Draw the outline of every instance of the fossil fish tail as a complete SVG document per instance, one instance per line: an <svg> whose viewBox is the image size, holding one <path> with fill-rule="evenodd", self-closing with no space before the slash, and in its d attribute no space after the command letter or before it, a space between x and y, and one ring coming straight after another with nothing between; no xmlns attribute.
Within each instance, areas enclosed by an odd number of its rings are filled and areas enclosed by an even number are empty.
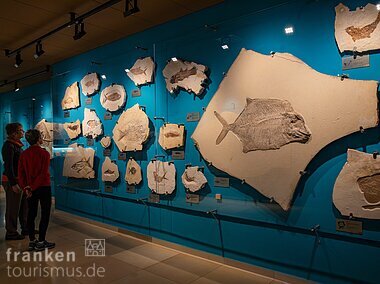
<svg viewBox="0 0 380 284"><path fill-rule="evenodd" d="M214 113L216 117L222 125L223 127L219 135L216 140L216 145L220 144L227 134L231 129L231 125L227 123L225 119L216 111L214 111Z"/></svg>

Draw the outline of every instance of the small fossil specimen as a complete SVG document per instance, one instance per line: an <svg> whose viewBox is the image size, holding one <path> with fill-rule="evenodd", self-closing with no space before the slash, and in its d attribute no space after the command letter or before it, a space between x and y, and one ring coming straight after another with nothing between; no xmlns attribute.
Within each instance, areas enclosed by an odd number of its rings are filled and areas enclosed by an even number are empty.
<svg viewBox="0 0 380 284"><path fill-rule="evenodd" d="M40 131L43 142L41 146L47 150L52 158L53 156L53 123L49 122L48 122L44 119L42 119L34 128Z"/></svg>
<svg viewBox="0 0 380 284"><path fill-rule="evenodd" d="M171 149L181 147L184 145L184 127L183 125L167 123L160 128L159 139L159 143L163 149Z"/></svg>
<svg viewBox="0 0 380 284"><path fill-rule="evenodd" d="M111 141L112 141L110 136L106 136L102 138L100 142L103 148L107 148L111 145Z"/></svg>
<svg viewBox="0 0 380 284"><path fill-rule="evenodd" d="M109 111L116 111L122 107L125 104L126 100L126 93L124 87L121 85L112 84L104 89L101 93L100 100L102 106Z"/></svg>
<svg viewBox="0 0 380 284"><path fill-rule="evenodd" d="M70 139L74 139L80 135L81 133L80 121L78 119L77 121L69 123L64 123L64 125L63 126Z"/></svg>
<svg viewBox="0 0 380 284"><path fill-rule="evenodd" d="M253 99L247 98L246 102L246 106L237 118L234 123L228 124L218 112L214 111L215 117L222 123L223 128L216 141L217 145L221 143L229 131L233 132L243 144L243 152L246 153L250 151L278 149L284 145L294 142L307 143L311 134L305 124L303 117L299 114L295 112L289 102L285 100L273 99Z"/></svg>
<svg viewBox="0 0 380 284"><path fill-rule="evenodd" d="M138 59L130 70L127 70L127 75L135 84L137 86L153 83L153 78L155 66L155 64L152 58L150 57L144 57L146 58L142 58Z"/></svg>
<svg viewBox="0 0 380 284"><path fill-rule="evenodd" d="M175 179L176 171L175 167L173 163L165 162L155 160L150 162L149 163L147 169L148 185L150 189L154 192L158 194L170 194L174 191L176 182Z"/></svg>
<svg viewBox="0 0 380 284"><path fill-rule="evenodd" d="M191 192L195 192L199 190L204 187L207 182L207 180L203 173L199 169L199 167L195 166L193 167L187 167L183 174L181 178L184 186L187 189Z"/></svg>
<svg viewBox="0 0 380 284"><path fill-rule="evenodd" d="M78 82L75 82L68 87L66 89L64 97L62 100L61 105L62 109L65 110L71 109L79 107L80 103L79 97L79 93Z"/></svg>
<svg viewBox="0 0 380 284"><path fill-rule="evenodd" d="M69 150L65 157L63 169L63 176L69 177L80 178L85 178L89 179L95 177L95 173L93 167L94 159L94 155L95 151L91 148L83 148L82 146L78 146L76 143L69 146Z"/></svg>
<svg viewBox="0 0 380 284"><path fill-rule="evenodd" d="M100 85L100 81L97 73L90 73L83 77L84 78L80 81L82 92L85 96L90 96L94 94L99 91Z"/></svg>
<svg viewBox="0 0 380 284"><path fill-rule="evenodd" d="M119 176L119 171L116 163L112 162L110 158L109 157L105 157L105 159L102 165L102 181L104 181L113 182L117 180Z"/></svg>
<svg viewBox="0 0 380 284"><path fill-rule="evenodd" d="M85 108L84 115L84 119L82 123L83 133L84 137L90 137L95 138L103 133L102 126L102 124L100 120L95 111L96 110L92 110Z"/></svg>
<svg viewBox="0 0 380 284"><path fill-rule="evenodd" d="M126 182L130 185L134 184L138 184L141 182L142 178L141 168L140 166L134 159L130 158L127 164L127 168L126 172L125 177Z"/></svg>

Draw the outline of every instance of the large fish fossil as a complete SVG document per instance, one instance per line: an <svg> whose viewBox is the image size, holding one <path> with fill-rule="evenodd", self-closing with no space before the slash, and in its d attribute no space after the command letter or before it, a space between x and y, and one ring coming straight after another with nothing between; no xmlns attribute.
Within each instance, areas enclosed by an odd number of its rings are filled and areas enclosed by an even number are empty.
<svg viewBox="0 0 380 284"><path fill-rule="evenodd" d="M371 38L371 35L377 27L380 21L380 11L375 21L365 26L360 28L358 27L350 26L345 29L347 33L351 36L354 42L361 39L367 38Z"/></svg>
<svg viewBox="0 0 380 284"><path fill-rule="evenodd" d="M138 68L134 68L130 69L130 72L135 75L140 75L142 74L146 75L146 73L147 67L143 69L140 67L136 67Z"/></svg>
<svg viewBox="0 0 380 284"><path fill-rule="evenodd" d="M174 84L184 80L184 79L189 77L193 75L196 75L197 71L196 67L195 66L190 69L179 69L181 70L170 78L170 83Z"/></svg>
<svg viewBox="0 0 380 284"><path fill-rule="evenodd" d="M243 144L243 152L246 153L250 151L261 150L271 150L278 149L287 144L295 142L305 143L309 140L311 133L307 128L304 120L302 116L294 111L290 103L286 100L272 99L256 99L246 98L246 106L237 118L234 123L228 124L222 116L214 110L214 114L223 126L222 130L216 141L217 145L221 143L229 131L233 132Z"/></svg>

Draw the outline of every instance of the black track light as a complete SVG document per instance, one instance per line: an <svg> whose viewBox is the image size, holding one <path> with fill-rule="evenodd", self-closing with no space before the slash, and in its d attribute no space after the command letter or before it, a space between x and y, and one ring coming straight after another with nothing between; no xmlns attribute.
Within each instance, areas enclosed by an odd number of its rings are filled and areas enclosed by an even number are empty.
<svg viewBox="0 0 380 284"><path fill-rule="evenodd" d="M123 13L124 17L126 17L130 15L134 14L140 11L137 5L137 0L126 0L125 3L125 9Z"/></svg>
<svg viewBox="0 0 380 284"><path fill-rule="evenodd" d="M22 61L21 56L20 52L21 51L17 52L16 59L16 61L14 65L17 69L21 64L22 64L23 60Z"/></svg>
<svg viewBox="0 0 380 284"><path fill-rule="evenodd" d="M74 40L77 40L83 37L86 33L84 29L84 22L80 22L75 24L75 35L73 37Z"/></svg>
<svg viewBox="0 0 380 284"><path fill-rule="evenodd" d="M41 41L38 41L36 45L36 53L35 51L34 58L36 59L38 58L45 53L43 49L42 50L42 45Z"/></svg>

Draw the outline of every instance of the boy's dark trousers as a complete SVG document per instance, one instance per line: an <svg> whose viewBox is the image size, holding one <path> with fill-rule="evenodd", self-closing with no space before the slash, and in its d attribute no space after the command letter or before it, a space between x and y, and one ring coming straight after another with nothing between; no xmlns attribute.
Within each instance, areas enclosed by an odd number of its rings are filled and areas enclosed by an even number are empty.
<svg viewBox="0 0 380 284"><path fill-rule="evenodd" d="M51 186L44 186L46 187L41 187L33 191L32 192L32 196L28 198L28 217L27 221L30 241L35 240L35 235L34 231L35 225L35 219L37 215L38 208L38 204L40 201L41 209L41 215L39 227L39 241L45 241L45 238L49 222L50 217L51 203Z"/></svg>

